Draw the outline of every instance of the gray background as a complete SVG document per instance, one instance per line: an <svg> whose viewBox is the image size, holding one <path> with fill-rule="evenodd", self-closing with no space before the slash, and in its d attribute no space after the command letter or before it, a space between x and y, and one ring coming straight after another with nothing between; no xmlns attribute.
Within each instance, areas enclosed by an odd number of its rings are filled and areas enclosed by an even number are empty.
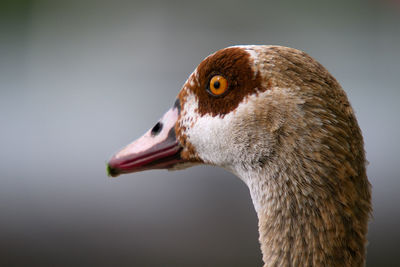
<svg viewBox="0 0 400 267"><path fill-rule="evenodd" d="M113 153L151 127L172 104L184 81L205 56L218 49L235 44L280 44L304 50L323 64L342 83L354 108L364 135L368 161L368 174L373 187L374 212L369 231L368 266L389 266L398 263L400 214L399 145L400 128L399 119L400 5L398 1L206 1L53 1L2 1L0 5L0 171L0 265L9 266L261 266L261 256L258 243L257 221L247 188L239 179L221 169L204 166L177 172L151 171L109 179L105 173L105 163Z"/></svg>

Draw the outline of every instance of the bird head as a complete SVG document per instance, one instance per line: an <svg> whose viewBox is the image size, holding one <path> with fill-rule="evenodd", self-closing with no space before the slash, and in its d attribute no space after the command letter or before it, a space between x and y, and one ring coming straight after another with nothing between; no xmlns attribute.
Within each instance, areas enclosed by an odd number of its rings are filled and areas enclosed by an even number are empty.
<svg viewBox="0 0 400 267"><path fill-rule="evenodd" d="M337 82L320 64L303 52L295 49L278 46L234 46L217 51L204 59L189 77L180 91L172 108L144 135L114 155L108 164L108 172L110 176L152 169L180 169L197 164L207 164L219 166L236 173L245 170L262 168L277 159L289 162L295 153L305 155L321 151L325 139L336 131L340 131L335 128L327 135L326 127L335 122L341 123L340 119L352 114L351 106L346 106L347 98Z"/></svg>

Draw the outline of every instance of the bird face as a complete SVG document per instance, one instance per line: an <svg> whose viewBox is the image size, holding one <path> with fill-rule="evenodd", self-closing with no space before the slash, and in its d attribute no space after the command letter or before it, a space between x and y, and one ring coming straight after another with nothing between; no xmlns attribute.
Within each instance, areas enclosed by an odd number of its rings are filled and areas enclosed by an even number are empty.
<svg viewBox="0 0 400 267"><path fill-rule="evenodd" d="M296 131L295 127L302 124L302 113L301 106L306 95L312 95L313 86L304 86L310 79L327 81L327 77L320 76L326 74L320 65L302 52L291 48L272 46L236 46L220 50L204 59L188 78L179 94L173 107L163 116L159 122L143 136L113 156L108 165L108 171L111 176L150 169L178 169L201 163L220 166L237 173L237 168L257 168L268 162L275 153L280 136L289 136ZM280 141L279 148L284 150L284 144ZM290 124L291 129L284 126Z"/></svg>
<svg viewBox="0 0 400 267"><path fill-rule="evenodd" d="M107 166L110 176L116 176L123 173L162 168L182 168L198 163L204 163L228 167L240 159L243 146L249 145L250 141L244 142L245 137L252 139L249 131L243 136L246 121L250 123L247 117L251 117L253 109L248 102L253 102L257 95L265 90L261 85L260 73L255 69L255 59L256 51L249 47L232 47L220 50L204 59L184 84L173 107L165 114L157 124L140 138L114 155Z"/></svg>

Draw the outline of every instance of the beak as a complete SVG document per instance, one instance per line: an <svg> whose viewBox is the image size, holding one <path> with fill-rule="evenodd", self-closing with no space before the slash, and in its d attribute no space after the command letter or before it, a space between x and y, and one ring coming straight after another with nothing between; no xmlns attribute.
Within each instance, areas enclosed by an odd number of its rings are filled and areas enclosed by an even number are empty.
<svg viewBox="0 0 400 267"><path fill-rule="evenodd" d="M136 172L153 169L168 169L179 163L184 161L180 156L180 152L182 148L176 137L175 131L175 127L180 111L180 104L178 99L175 103L174 107L167 111L159 122L141 137L124 148L113 156L107 165L108 176L116 177L121 174Z"/></svg>

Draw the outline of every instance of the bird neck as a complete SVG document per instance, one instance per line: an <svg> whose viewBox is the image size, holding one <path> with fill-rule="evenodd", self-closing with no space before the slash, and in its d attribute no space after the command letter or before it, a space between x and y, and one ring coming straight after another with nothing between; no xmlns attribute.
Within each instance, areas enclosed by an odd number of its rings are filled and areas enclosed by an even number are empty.
<svg viewBox="0 0 400 267"><path fill-rule="evenodd" d="M364 222L359 223L358 218L352 218L351 210L343 210L345 203L339 203L336 196L332 196L331 192L327 191L323 184L317 184L306 175L304 170L293 170L286 166L281 168L270 168L266 171L260 170L252 172L247 171L245 175L239 175L247 183L259 221L259 238L265 266L364 266L366 226ZM355 225L365 229L353 229ZM355 220L354 224L351 220Z"/></svg>

